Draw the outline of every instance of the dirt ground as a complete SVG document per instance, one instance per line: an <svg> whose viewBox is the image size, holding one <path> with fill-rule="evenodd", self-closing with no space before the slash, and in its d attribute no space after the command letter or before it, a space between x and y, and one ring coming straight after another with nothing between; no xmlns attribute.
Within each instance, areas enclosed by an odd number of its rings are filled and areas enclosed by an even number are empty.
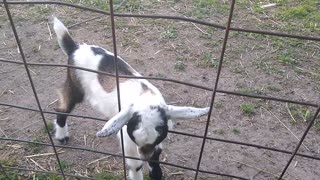
<svg viewBox="0 0 320 180"><path fill-rule="evenodd" d="M320 80L320 42L236 32L230 32L218 89L277 97L319 104ZM170 20L115 17L118 54L128 62L139 72L146 76L165 77L213 88L224 35L224 31L192 23ZM245 142L289 151L293 151L315 112L315 108L292 104L241 97L218 93L215 100L208 133L209 137ZM11 5L11 12L28 62L67 64L66 57L59 48L49 20L53 14L69 26L99 15L94 13L56 5ZM289 159L290 155L251 147L207 140L205 146L200 168L202 170L234 175L250 179L277 179ZM311 15L301 17L291 10L317 1L309 0L304 2L279 0L254 2L243 0L237 2L232 26L245 28L274 31L320 37L318 25L311 26L314 21L306 17L320 17L319 4L305 12ZM117 12L172 15L195 18L223 25L227 22L229 1L220 0L150 1L129 1ZM84 151L58 148L65 172L72 174L109 179L122 179L122 159ZM42 142L49 142L40 113L0 105L0 136ZM36 155L53 152L52 148L22 143L0 141L0 161L2 165L52 171L58 171L55 156L51 155L38 156ZM35 99L23 66L14 64L0 62L0 102L37 109ZM68 117L68 121L71 137L68 145L87 148L114 153L120 153L117 138L96 138L95 134L105 123L83 118ZM168 137L164 142L164 150L160 160L187 167L196 168L203 139L173 134ZM29 66L39 99L44 110L53 111L57 97L56 90L65 80L66 68ZM150 81L160 89L169 104L201 106L209 106L212 92L163 81ZM113 52L110 18L106 16L74 27L69 30L76 42L99 45ZM295 157L283 179L292 180L316 180L320 178L320 161L299 157ZM4 7L0 4L0 58L21 61L10 25ZM314 156L320 157L320 123L316 121L298 152ZM206 123L206 117L191 121L177 121L173 130L203 136ZM196 172L162 165L166 179L179 180L193 179ZM76 114L104 118L86 104L80 104L73 113ZM53 176L46 177L28 172L12 172L25 179L39 178L60 179ZM101 9L108 8L102 2L91 0L83 4ZM198 179L213 179L224 180L229 178L200 173ZM44 114L51 130L55 116ZM277 2L276 6L264 9L260 6Z"/></svg>

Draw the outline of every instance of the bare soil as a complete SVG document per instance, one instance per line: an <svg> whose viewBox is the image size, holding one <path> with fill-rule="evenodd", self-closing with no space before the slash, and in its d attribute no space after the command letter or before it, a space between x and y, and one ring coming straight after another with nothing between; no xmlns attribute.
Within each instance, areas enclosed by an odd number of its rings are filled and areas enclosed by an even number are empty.
<svg viewBox="0 0 320 180"><path fill-rule="evenodd" d="M319 104L320 46L317 42L235 32L231 32L229 37L220 79L218 89L271 96ZM169 20L115 17L118 54L142 74L148 76L171 78L212 88L216 79L217 68L224 35L224 31L186 22ZM208 137L232 140L290 151L294 150L315 111L315 108L266 100L262 100L217 93L208 131ZM67 64L66 57L59 48L49 20L53 14L69 25L97 16L97 14L57 5L37 5L29 6L11 5L11 10L27 62ZM250 147L210 140L206 140L200 168L202 170L235 175L251 179L277 179L291 155ZM0 105L0 136L5 137L44 142L49 142L40 113ZM107 156L86 151L58 148L60 160L66 165L65 171L71 174L94 176L104 171L116 175L122 175L122 158L109 156L99 161L94 160ZM0 62L0 102L37 109L37 105L28 79L24 67L20 65ZM55 155L32 157L25 156L54 152L51 147L35 146L23 143L0 141L0 161L3 165L51 171L57 171ZM93 149L113 153L120 153L117 138L96 138L95 134L105 123L83 118L68 117L71 137L68 145ZM164 141L164 150L160 160L196 169L203 139L173 134ZM65 78L66 68L29 66L34 84L43 109L53 111L57 97L55 90L61 85ZM212 92L163 81L152 81L160 90L169 104L208 106L211 100ZM110 17L104 17L99 19L73 27L70 31L75 40L80 43L95 44L112 51L112 39ZM234 26L246 28L283 31L281 22L276 22L272 15L281 9L276 7L261 15L240 6L235 9ZM120 12L151 13L156 14L186 16L197 18L196 9L192 0L171 2L161 1L134 9L130 3ZM320 161L295 156L283 179L292 180L316 180L320 178ZM0 4L0 58L17 61L21 59L4 7ZM319 127L316 122L298 152L320 157L320 138ZM206 117L191 121L176 121L173 130L203 136L206 124ZM169 166L162 165L166 179L179 179L183 180L194 179L195 172ZM201 19L223 25L227 24L228 10L212 10ZM86 104L80 104L73 114L104 118ZM319 33L302 29L294 29L288 33L315 36L319 37ZM199 179L232 179L224 177L200 173ZM55 116L45 114L46 121L50 124L54 123ZM32 179L31 172L19 172L26 179ZM244 109L244 105L248 105L250 109Z"/></svg>

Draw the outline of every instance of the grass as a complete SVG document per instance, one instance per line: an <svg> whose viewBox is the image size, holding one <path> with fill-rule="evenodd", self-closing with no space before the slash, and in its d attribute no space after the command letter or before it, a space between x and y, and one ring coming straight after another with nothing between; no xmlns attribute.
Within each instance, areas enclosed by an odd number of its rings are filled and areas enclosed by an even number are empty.
<svg viewBox="0 0 320 180"><path fill-rule="evenodd" d="M60 162L62 170L65 171L71 170L70 169L73 165L70 163L64 160L61 160ZM60 168L59 164L58 166L57 164L56 167L57 171L61 171Z"/></svg>
<svg viewBox="0 0 320 180"><path fill-rule="evenodd" d="M8 177L4 175L5 174L0 173L0 180L8 180L8 178L12 180L31 179L36 180L59 180L63 177L61 175L49 174L39 173L33 174L21 173L17 171L8 170L6 171L8 176ZM99 180L121 180L123 179L123 175L116 175L112 173L106 172L100 172L102 173L95 174L94 177L95 178ZM144 179L149 180L149 177L145 175ZM68 178L66 179L72 179L70 178L66 177Z"/></svg>
<svg viewBox="0 0 320 180"><path fill-rule="evenodd" d="M319 24L320 20L319 1L317 0L307 0L303 1L300 1L298 5L294 7L286 6L288 7L283 7L279 13L278 12L277 17L283 21L286 21L293 25L299 23L303 24L303 27L312 31L316 32L320 32L320 28Z"/></svg>
<svg viewBox="0 0 320 180"><path fill-rule="evenodd" d="M311 120L312 116L311 110L308 109L308 108L295 105L291 105L290 104L289 109L292 115L295 119L296 120L302 122L307 122Z"/></svg>
<svg viewBox="0 0 320 180"><path fill-rule="evenodd" d="M178 37L178 33L175 27L171 26L169 26L166 30L161 33L160 36L162 39L168 39L173 40L177 38Z"/></svg>
<svg viewBox="0 0 320 180"><path fill-rule="evenodd" d="M7 176L4 175L6 174L0 173L0 180L8 180L8 178L9 177L9 179L14 180L20 180L21 178L22 177L18 174L19 173L15 171L11 171L7 170L6 172L7 172L8 177Z"/></svg>
<svg viewBox="0 0 320 180"><path fill-rule="evenodd" d="M216 68L219 64L217 58L213 56L214 55L210 52L205 52L207 53L204 53L200 59L201 60L198 60L197 66L200 67L204 67L202 68L207 67L212 68L212 67Z"/></svg>
<svg viewBox="0 0 320 180"><path fill-rule="evenodd" d="M109 11L109 5L108 1L104 0L84 0L86 1L80 0L67 0L67 2L74 4L80 4L85 6L97 8L103 10ZM119 0L115 0L114 3L115 4L116 4L120 1Z"/></svg>
<svg viewBox="0 0 320 180"><path fill-rule="evenodd" d="M229 8L229 3L225 3L224 1L216 0L195 0L191 2L193 3L193 7L195 7L196 8L191 8L187 11L186 15L193 16L199 19L203 19L208 18L214 14L224 14L228 12Z"/></svg>
<svg viewBox="0 0 320 180"><path fill-rule="evenodd" d="M182 62L184 61L176 61L174 66L174 70L175 69L178 71L185 71L186 65Z"/></svg>
<svg viewBox="0 0 320 180"><path fill-rule="evenodd" d="M121 42L121 46L124 47L130 47L137 48L141 47L139 40L131 34L129 35L124 37L122 41Z"/></svg>
<svg viewBox="0 0 320 180"><path fill-rule="evenodd" d="M122 180L123 178L123 176L121 175L115 175L111 173L107 172L103 172L96 174L95 177L96 178L100 180Z"/></svg>
<svg viewBox="0 0 320 180"><path fill-rule="evenodd" d="M223 129L218 129L214 131L216 133L220 135L224 135L225 134L225 130Z"/></svg>
<svg viewBox="0 0 320 180"><path fill-rule="evenodd" d="M242 104L241 103L240 108L242 111L244 115L249 116L253 116L255 113L255 108L257 108L253 105L246 104Z"/></svg>
<svg viewBox="0 0 320 180"><path fill-rule="evenodd" d="M239 135L240 134L240 130L239 130L235 128L233 128L232 131L235 135Z"/></svg>
<svg viewBox="0 0 320 180"><path fill-rule="evenodd" d="M247 94L260 95L264 95L265 93L265 92L264 88L250 88L240 87L242 86L237 84L237 86L241 86L238 88L240 88L239 92L242 93Z"/></svg>
<svg viewBox="0 0 320 180"><path fill-rule="evenodd" d="M27 146L28 150L32 152L33 153L39 153L44 147L44 146L37 144L29 143ZM39 136L40 137L36 137L31 140L34 142L44 142L44 138Z"/></svg>
<svg viewBox="0 0 320 180"><path fill-rule="evenodd" d="M33 178L35 180L58 180L62 179L62 176L53 174L42 174L38 173L34 175Z"/></svg>
<svg viewBox="0 0 320 180"><path fill-rule="evenodd" d="M139 1L141 0L129 0L125 3L118 9L115 9L125 0L114 0L113 2L115 11L119 10L121 12L125 12L136 13L147 9L151 7L156 3L159 3L159 1L155 0ZM75 4L80 4L85 6L90 7L96 8L101 10L110 11L110 8L109 1L103 0L68 0L66 1Z"/></svg>
<svg viewBox="0 0 320 180"><path fill-rule="evenodd" d="M290 121L291 123L295 125L301 123L307 123L312 120L313 116L314 116L314 112L307 107L305 106L301 106L292 104L288 104L290 105L288 106L291 113L291 114L295 120L296 121ZM320 133L320 123L319 119L316 119L313 125L314 130Z"/></svg>
<svg viewBox="0 0 320 180"><path fill-rule="evenodd" d="M18 165L17 161L16 160L16 159L11 158L10 160L7 156L7 158L0 161L1 165L6 166L11 166L9 167L14 166Z"/></svg>
<svg viewBox="0 0 320 180"><path fill-rule="evenodd" d="M49 133L51 133L54 129L54 123L50 122L47 122L47 125ZM44 125L43 129L46 134L47 132L47 130Z"/></svg>
<svg viewBox="0 0 320 180"><path fill-rule="evenodd" d="M16 180L21 179L19 178L20 176L17 171L7 170L6 168L6 174L7 172L8 177L4 175L1 170L0 168L0 180L8 180L8 178L9 176L9 179ZM6 159L0 160L0 164L3 166L13 167L18 165L17 161L15 161L17 160L12 158L10 159L7 157Z"/></svg>
<svg viewBox="0 0 320 180"><path fill-rule="evenodd" d="M280 56L279 59L281 64L286 65L294 66L295 64L295 66L299 64L295 58L294 54L290 51L286 51L282 52L279 56Z"/></svg>
<svg viewBox="0 0 320 180"><path fill-rule="evenodd" d="M313 32L320 33L320 21L319 0L306 0L302 1L294 0L290 1L286 0L267 0L269 1L261 0L254 1L248 0L238 0L236 7L240 7L239 12L246 11L250 10L253 16L257 18L251 20L257 22L256 25L259 28L264 29L264 27L269 28L273 28L274 23L267 23L269 22L260 23L260 21L255 20L260 19L266 16L271 17L272 21L277 23L276 29L277 31L290 32ZM269 8L261 8L262 5L270 4L275 2L276 6Z"/></svg>

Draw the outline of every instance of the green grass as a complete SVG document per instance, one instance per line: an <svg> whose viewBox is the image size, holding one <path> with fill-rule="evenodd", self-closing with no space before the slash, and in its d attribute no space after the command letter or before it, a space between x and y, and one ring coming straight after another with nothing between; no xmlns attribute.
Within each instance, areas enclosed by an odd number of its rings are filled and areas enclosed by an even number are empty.
<svg viewBox="0 0 320 180"><path fill-rule="evenodd" d="M54 129L54 123L50 122L47 122L47 126L50 134ZM44 125L43 129L46 134L47 132L47 130Z"/></svg>
<svg viewBox="0 0 320 180"><path fill-rule="evenodd" d="M25 180L23 179L30 180L61 180L62 178L62 176L53 174L44 174L40 173L32 174L22 173L17 171L7 170L6 172L8 176L9 177L6 177L4 174L0 173L0 180L8 180L8 178L12 180ZM71 179L67 177L67 180Z"/></svg>
<svg viewBox="0 0 320 180"><path fill-rule="evenodd" d="M109 11L109 1L105 0L67 0L67 2L75 4L80 4L85 6L97 8L103 10ZM119 0L115 0L114 3L114 4L118 4L119 2Z"/></svg>
<svg viewBox="0 0 320 180"><path fill-rule="evenodd" d="M96 178L100 180L122 180L123 178L123 176L121 175L115 175L111 173L107 172L103 172L96 174L95 177Z"/></svg>
<svg viewBox="0 0 320 180"><path fill-rule="evenodd" d="M27 146L28 151L31 151L31 153L39 153L44 147L45 146L37 144L29 143ZM44 142L44 138L39 136L40 137L36 137L31 140L34 142Z"/></svg>
<svg viewBox="0 0 320 180"><path fill-rule="evenodd" d="M312 119L314 115L314 112L307 107L306 106L302 106L291 104L290 103L288 107L291 113L290 117L289 117L291 120L291 115L293 116L294 120L292 120L289 122L295 125L303 123L309 123ZM313 125L314 130L316 130L319 134L320 132L320 123L319 119L316 119Z"/></svg>
<svg viewBox="0 0 320 180"><path fill-rule="evenodd" d="M228 12L229 8L229 3L224 3L224 1L216 0L194 0L193 3L197 8L193 10L197 18L202 19L206 17L210 17L212 14L217 13L224 13Z"/></svg>
<svg viewBox="0 0 320 180"><path fill-rule="evenodd" d="M113 2L113 6L115 11L126 12L136 13L147 9L151 7L156 3L159 3L159 1L155 0L147 0L143 1L139 0L129 0L123 4L122 5L119 9L115 9L125 0L114 0ZM106 11L110 11L110 8L109 1L105 0L68 0L66 1L75 4L80 4L89 7L91 7Z"/></svg>
<svg viewBox="0 0 320 180"><path fill-rule="evenodd" d="M62 179L62 176L53 174L42 174L38 173L32 178L35 180L58 180ZM69 179L68 177L67 179Z"/></svg>
<svg viewBox="0 0 320 180"><path fill-rule="evenodd" d="M6 173L7 173L8 177L3 174L4 173L0 172L0 180L8 180L8 178L9 176L9 179L14 180L20 180L21 178L21 176L17 173L19 172L7 170Z"/></svg>
<svg viewBox="0 0 320 180"><path fill-rule="evenodd" d="M174 64L174 69L176 69L178 71L185 71L186 66L183 61L176 61L175 66Z"/></svg>
<svg viewBox="0 0 320 180"><path fill-rule="evenodd" d="M286 0L259 0L255 1L247 0L239 0L236 7L240 7L239 12L248 11L249 9L256 18L251 20L257 22L256 28L262 29L269 28L282 32L292 32L295 34L304 33L305 35L309 34L313 32L318 33L320 32L320 0L302 0L304 1L294 0L290 1ZM268 23L267 21L262 23L255 20L260 19L265 15L269 16L267 17L272 17L272 20L278 25L274 26L274 23ZM275 7L263 9L260 5L265 5L270 3L276 3Z"/></svg>
<svg viewBox="0 0 320 180"><path fill-rule="evenodd" d="M162 39L169 39L173 40L177 38L178 37L178 33L175 27L171 26L169 26L166 30L161 33L160 36Z"/></svg>
<svg viewBox="0 0 320 180"><path fill-rule="evenodd" d="M18 164L16 160L17 159L12 158L8 159L10 158L8 156L7 158L0 161L1 165L5 166L9 166L9 167L13 166L17 166Z"/></svg>
<svg viewBox="0 0 320 180"><path fill-rule="evenodd" d="M280 92L281 91L281 87L279 86L274 85L270 85L265 88L268 90L274 92Z"/></svg>
<svg viewBox="0 0 320 180"><path fill-rule="evenodd" d="M129 46L134 48L138 48L142 46L141 45L137 38L133 36L135 35L132 33L133 34L129 34L122 39L121 43L122 47L129 47Z"/></svg>
<svg viewBox="0 0 320 180"><path fill-rule="evenodd" d="M288 65L292 66L295 65L295 66L299 64L295 58L295 55L290 51L285 51L283 52L279 55L279 57L280 63L284 65Z"/></svg>
<svg viewBox="0 0 320 180"><path fill-rule="evenodd" d="M219 63L216 57L213 56L212 52L208 52L204 53L201 57L200 60L198 60L197 66L200 67L208 67L213 68L211 67L216 67L220 64Z"/></svg>
<svg viewBox="0 0 320 180"><path fill-rule="evenodd" d="M240 130L239 130L235 128L234 127L232 131L235 135L239 135L240 134Z"/></svg>
<svg viewBox="0 0 320 180"><path fill-rule="evenodd" d="M14 16L15 21L21 22L32 21L33 23L36 22L47 21L48 18L53 14L54 10L55 9L51 7L53 6L47 5L49 6L41 5L29 5L25 10L21 10L19 11L21 12Z"/></svg>
<svg viewBox="0 0 320 180"><path fill-rule="evenodd" d="M304 1L300 1L298 6L293 7L289 6L282 8L280 12L277 15L277 17L284 21L290 22L295 24L300 23L302 23L304 27L312 31L319 32L320 32L320 28L319 24L320 20L319 1L317 0L306 0Z"/></svg>
<svg viewBox="0 0 320 180"><path fill-rule="evenodd" d="M262 88L250 88L242 87L238 84L240 83L236 84L238 88L239 87L240 88L239 92L241 93L248 94L261 95L265 94L265 90Z"/></svg>
<svg viewBox="0 0 320 180"><path fill-rule="evenodd" d="M224 135L225 134L225 130L223 129L218 129L214 131L216 133L220 135Z"/></svg>
<svg viewBox="0 0 320 180"><path fill-rule="evenodd" d="M64 160L61 160L60 162L62 170L65 171L66 171L70 170L73 165L73 164L70 163ZM56 167L57 171L60 171L60 167L57 163Z"/></svg>
<svg viewBox="0 0 320 180"><path fill-rule="evenodd" d="M256 107L254 105L242 104L240 106L241 111L242 109L243 114L247 116L251 116L255 114L255 109Z"/></svg>
<svg viewBox="0 0 320 180"><path fill-rule="evenodd" d="M302 122L300 121L304 122L307 122L311 120L312 116L311 110L308 109L308 108L295 105L291 105L290 104L289 109L292 115L295 119L296 120Z"/></svg>

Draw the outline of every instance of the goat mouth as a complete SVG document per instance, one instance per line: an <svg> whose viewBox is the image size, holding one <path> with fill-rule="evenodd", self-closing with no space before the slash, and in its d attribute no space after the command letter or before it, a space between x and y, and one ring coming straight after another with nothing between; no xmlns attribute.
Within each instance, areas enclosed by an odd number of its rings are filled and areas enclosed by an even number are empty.
<svg viewBox="0 0 320 180"><path fill-rule="evenodd" d="M153 155L155 148L155 146L151 144L146 144L148 145L145 145L139 148L139 150L143 158L147 160L151 158L150 157Z"/></svg>

